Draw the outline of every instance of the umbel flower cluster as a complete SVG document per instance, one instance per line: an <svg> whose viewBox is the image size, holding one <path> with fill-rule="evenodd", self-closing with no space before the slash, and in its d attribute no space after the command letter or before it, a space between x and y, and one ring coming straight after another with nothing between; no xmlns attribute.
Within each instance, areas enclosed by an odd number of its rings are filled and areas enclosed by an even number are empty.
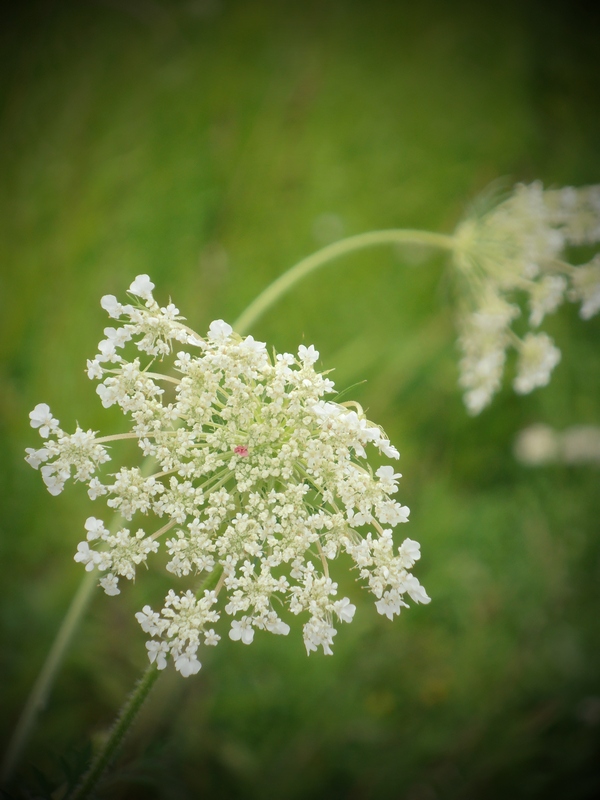
<svg viewBox="0 0 600 800"><path fill-rule="evenodd" d="M96 390L105 408L116 405L132 420L130 432L100 437L92 430L65 433L44 402L29 414L44 441L42 449L28 449L27 461L40 471L50 494L59 494L69 478L86 483L91 500L103 499L115 515L112 525L98 515L86 519L86 539L79 544L74 560L102 573L100 583L108 595L119 594L119 578L134 579L137 569L161 548L168 556L167 570L183 582L184 591L169 590L160 612L147 606L135 616L151 638L146 644L150 660L163 670L169 657L184 677L199 671L198 646L218 644L220 637L215 628L223 613L231 617L229 637L249 645L257 629L285 635L290 631L286 619L302 614L304 642L308 653L320 647L329 655L337 622L351 622L356 609L347 597L338 597L336 584L329 574L329 562L345 552L375 596L377 611L391 619L407 606L406 596L425 604L430 599L410 570L421 555L418 543L408 538L395 550L391 530L408 519L409 509L392 499L400 477L389 464L373 472L366 459L368 445L390 459L399 455L380 428L369 422L358 404L323 400L335 388L332 381L314 369L319 355L313 346L300 346L297 354L269 355L265 345L251 337L241 338L222 320L213 321L204 339L188 328L173 303L161 308L151 294L154 286L147 275L139 275L130 286L131 303L121 304L112 294L102 298L101 305L115 321L115 327L107 327L97 356L86 365L89 378L100 381ZM128 439L137 440L145 464L108 472L112 443ZM198 590L199 576L220 575L212 590ZM124 357L130 348L136 357Z"/></svg>
<svg viewBox="0 0 600 800"><path fill-rule="evenodd" d="M517 185L509 197L486 213L466 219L456 230L454 252L456 263L464 279L462 299L466 307L461 318L460 344L463 354L460 366L460 381L465 391L465 403L470 413L477 414L487 405L500 387L508 348L515 347L518 357L513 387L517 393L524 394L548 383L552 371L562 356L549 335L537 331L545 316L555 311L566 299L581 303L580 316L587 320L600 310L600 253L584 264L574 266L565 260L566 248L594 246L600 242L600 184L576 189L569 187L556 190L544 190L540 182L529 185ZM519 337L512 328L513 322L520 316L519 297L526 298L529 330Z"/></svg>

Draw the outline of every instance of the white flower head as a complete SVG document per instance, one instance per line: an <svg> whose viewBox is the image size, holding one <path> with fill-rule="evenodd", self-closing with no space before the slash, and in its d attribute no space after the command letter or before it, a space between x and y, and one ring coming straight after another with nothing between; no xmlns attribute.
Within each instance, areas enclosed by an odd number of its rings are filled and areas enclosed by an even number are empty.
<svg viewBox="0 0 600 800"><path fill-rule="evenodd" d="M520 431L515 440L513 451L516 459L528 467L535 467L553 463L563 463L575 465L592 464L596 465L600 464L600 427L589 425L578 425L569 427L562 431L557 431L544 424L534 424Z"/></svg>
<svg viewBox="0 0 600 800"><path fill-rule="evenodd" d="M546 190L537 182L530 185L518 185L504 200L482 214L468 218L459 225L455 233L455 261L462 283L464 306L461 316L459 343L464 355L460 363L460 384L465 390L465 402L470 413L477 414L487 405L501 386L507 350L514 345L520 354L518 376L513 385L517 392L524 393L547 383L552 369L559 357L557 348L548 345L548 338L532 340L527 333L521 341L510 327L520 312L519 303L529 305L529 324L535 329L567 299L582 303L580 314L585 320L600 310L600 263L598 255L587 265L573 267L565 261L564 251L568 246L600 244L600 186Z"/></svg>
<svg viewBox="0 0 600 800"><path fill-rule="evenodd" d="M140 275L129 289L147 303L124 305L109 294L101 302L116 323L105 330L97 356L87 367L103 406L120 408L130 421L129 432L100 437L93 431L62 432L46 404L36 406L30 420L46 439L42 450L28 450L27 461L39 469L50 492L57 495L69 479L86 483L89 497L132 524L117 530L103 521L107 516L96 513L85 521L86 540L79 543L74 557L87 571L98 570L100 584L107 595L119 595L119 578L132 580L162 552L173 581L187 581L185 589L170 588L159 611L147 604L135 617L148 637L148 658L162 670L169 660L184 678L200 670L199 647L216 645L225 629L232 640L249 646L258 635L288 635L293 618L300 616L306 651L332 655L337 623L351 623L357 606L349 597L340 597L332 574L337 556L346 552L378 604L389 617L408 604L404 596L426 603L424 591L408 572L421 554L417 543L409 539L395 552L391 528L408 521L409 509L394 499L401 476L391 465L380 466L374 475L366 460L371 452L397 459L398 451L357 404L340 404L324 399L334 391L333 382L314 368L320 354L313 346L300 345L297 357L287 352L271 358L265 343L238 336L224 320L213 320L204 338L190 331L172 302L162 308L151 295L154 286L147 275ZM152 474L139 466L105 466L110 458L118 457L119 439L136 439L142 454L156 465ZM194 577L213 580L214 589L195 592L188 588ZM228 626L218 628L223 614L230 618Z"/></svg>

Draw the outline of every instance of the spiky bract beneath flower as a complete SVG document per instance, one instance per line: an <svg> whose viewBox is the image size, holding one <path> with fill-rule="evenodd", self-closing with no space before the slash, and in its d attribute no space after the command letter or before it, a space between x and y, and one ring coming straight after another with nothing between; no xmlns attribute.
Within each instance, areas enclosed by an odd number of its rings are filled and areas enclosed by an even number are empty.
<svg viewBox="0 0 600 800"><path fill-rule="evenodd" d="M548 383L552 370L560 360L560 352L546 334L529 333L522 337L517 336L510 326L520 314L519 297L525 298L529 311L528 324L535 329L567 299L581 303L580 316L586 320L600 310L600 256L596 255L589 263L577 266L566 263L564 252L568 247L596 245L600 240L600 186L544 190L540 182L529 185L518 185L507 199L485 214L465 220L455 232L455 260L464 281L464 308L460 323L460 345L463 352L460 383L466 391L465 402L469 411L476 415L488 404L501 385L507 350L511 345L518 351L517 372L513 385L517 392L525 393Z"/></svg>
<svg viewBox="0 0 600 800"><path fill-rule="evenodd" d="M337 622L350 622L356 609L347 597L337 598L337 585L329 575L329 562L344 552L374 593L378 612L391 618L406 606L405 595L422 604L430 599L409 570L420 556L419 545L408 538L395 553L390 529L408 519L409 510L392 499L399 477L389 465L372 471L365 458L369 444L390 459L399 455L379 427L369 423L358 404L325 401L324 396L333 392L333 382L313 368L320 354L312 347L299 346L298 355L282 354L271 359L263 343L236 335L224 321L214 321L204 339L185 326L176 306L159 307L152 295L153 284L147 276L138 276L130 288L134 303L121 305L112 295L102 298L102 306L121 326L107 329L96 358L88 362L88 377L101 381L96 389L105 407L117 404L132 420L131 432L98 438L93 431L65 435L47 405L39 404L29 416L45 440L43 449L29 451L27 461L41 472L50 492L57 495L69 477L86 482L91 499L104 497L109 508L117 512L115 525L92 516L86 521L87 539L79 544L75 560L104 573L100 582L108 595L119 594L118 577L134 579L137 568L161 547L169 556L166 569L189 586L179 593L170 590L160 613L147 606L136 615L143 629L153 637L147 644L150 660L163 669L170 655L181 675L192 675L200 668L197 652L200 644L215 645L220 638L214 629L223 613L233 617L228 636L249 645L256 629L287 635L290 626L280 616L304 615L304 640L308 653L320 647L329 655ZM99 469L109 458L110 441L134 438L153 468L123 467L113 474L99 474ZM213 590L198 593L196 575L221 574ZM142 515L164 518L151 532L138 523ZM147 363L123 357L127 344L135 346ZM183 347L169 359L174 343Z"/></svg>

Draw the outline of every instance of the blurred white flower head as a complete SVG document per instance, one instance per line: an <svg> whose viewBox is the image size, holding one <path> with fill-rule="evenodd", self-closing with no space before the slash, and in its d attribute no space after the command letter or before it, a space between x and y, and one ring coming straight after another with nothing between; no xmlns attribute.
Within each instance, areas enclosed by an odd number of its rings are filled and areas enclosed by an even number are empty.
<svg viewBox="0 0 600 800"><path fill-rule="evenodd" d="M512 327L514 320L521 315L519 300L524 300L529 310L528 323L534 330L567 299L581 304L580 316L587 320L600 310L600 256L596 255L589 263L574 266L566 261L565 252L569 247L594 245L600 243L600 185L546 191L538 181L530 185L517 185L508 198L486 213L467 218L456 229L454 257L463 283L459 344L463 352L460 382L465 391L465 403L470 413L477 414L487 405L500 387L508 348L514 347L518 354L517 372L513 385L516 392L524 394L548 383L552 371L560 359L560 353L548 335L530 332L518 337Z"/></svg>
<svg viewBox="0 0 600 800"><path fill-rule="evenodd" d="M162 670L170 657L183 677L199 670L198 648L219 643L215 628L223 613L230 616L229 638L250 645L257 629L285 636L290 628L282 617L304 616L303 635L307 653L320 647L330 655L336 623L351 622L356 608L347 597L338 597L338 584L330 577L329 563L345 552L376 598L377 611L391 619L407 606L406 596L421 604L430 599L410 570L421 555L418 543L408 538L395 550L391 528L408 520L409 509L393 500L401 475L386 465L373 472L365 458L367 446L392 459L399 454L380 428L368 421L358 403L341 404L323 399L335 389L332 381L313 368L320 355L313 346L300 346L297 354L268 355L266 345L250 337L240 338L224 320L212 321L205 339L188 328L173 303L161 308L152 296L154 285L147 275L139 275L130 286L131 303L122 304L109 294L100 303L118 327L107 327L97 355L86 364L89 378L100 381L96 389L104 407L118 406L131 419L128 432L99 437L93 430L65 434L45 403L37 405L30 420L45 441L41 450L28 449L27 461L40 472L51 494L59 494L68 478L86 483L91 500L102 499L118 516L114 526L93 515L85 522L86 538L78 546L74 559L101 574L100 583L108 595L119 595L119 578L134 579L138 568L162 549L168 556L166 569L184 585L182 591L169 590L160 612L147 606L135 616L149 637L148 658ZM132 438L154 466L151 475L137 465L106 473L113 443ZM197 577L217 570L221 575L214 589L197 594ZM142 518L161 518L154 525Z"/></svg>
<svg viewBox="0 0 600 800"><path fill-rule="evenodd" d="M520 431L515 440L514 447L515 458L526 466L541 466L553 463L563 463L575 465L588 465L593 464L600 465L600 427L591 425L579 425L570 427L561 432L543 424L534 424Z"/></svg>

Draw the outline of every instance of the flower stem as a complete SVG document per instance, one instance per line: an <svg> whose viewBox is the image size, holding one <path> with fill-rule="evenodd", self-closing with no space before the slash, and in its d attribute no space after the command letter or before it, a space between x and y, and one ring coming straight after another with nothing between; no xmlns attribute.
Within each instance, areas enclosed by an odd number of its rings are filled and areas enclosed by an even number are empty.
<svg viewBox="0 0 600 800"><path fill-rule="evenodd" d="M88 771L83 777L80 783L65 800L84 800L91 796L93 792L105 771L110 765L123 740L134 721L144 702L161 673L154 662L145 671L119 713L107 740L94 759ZM198 597L204 591L220 587L223 575L223 568L218 564L207 576L196 593Z"/></svg>
<svg viewBox="0 0 600 800"><path fill-rule="evenodd" d="M248 330L275 302L298 282L316 269L344 255L367 247L386 244L415 244L453 250L456 243L453 236L418 230L402 229L385 230L368 232L337 241L300 261L276 279L251 303L234 323L233 327L240 335L244 335Z"/></svg>
<svg viewBox="0 0 600 800"><path fill-rule="evenodd" d="M94 760L90 768L79 785L68 798L68 800L82 800L88 798L112 760L150 691L160 674L155 664L151 664L146 670L120 712L109 736L105 744Z"/></svg>
<svg viewBox="0 0 600 800"><path fill-rule="evenodd" d="M53 642L50 650L26 701L3 759L0 775L0 779L4 784L10 780L30 737L31 732L45 706L56 676L75 632L88 606L97 583L97 571L87 572L74 596ZM147 457L141 467L141 475L147 475L152 469L155 462L153 457ZM110 532L116 532L122 519L121 514L115 514L109 528Z"/></svg>
<svg viewBox="0 0 600 800"><path fill-rule="evenodd" d="M63 620L42 668L32 688L22 712L3 760L1 777L3 782L8 782L28 740L32 729L40 713L44 709L57 672L76 628L88 605L97 582L97 575L93 572L88 572L84 577Z"/></svg>

